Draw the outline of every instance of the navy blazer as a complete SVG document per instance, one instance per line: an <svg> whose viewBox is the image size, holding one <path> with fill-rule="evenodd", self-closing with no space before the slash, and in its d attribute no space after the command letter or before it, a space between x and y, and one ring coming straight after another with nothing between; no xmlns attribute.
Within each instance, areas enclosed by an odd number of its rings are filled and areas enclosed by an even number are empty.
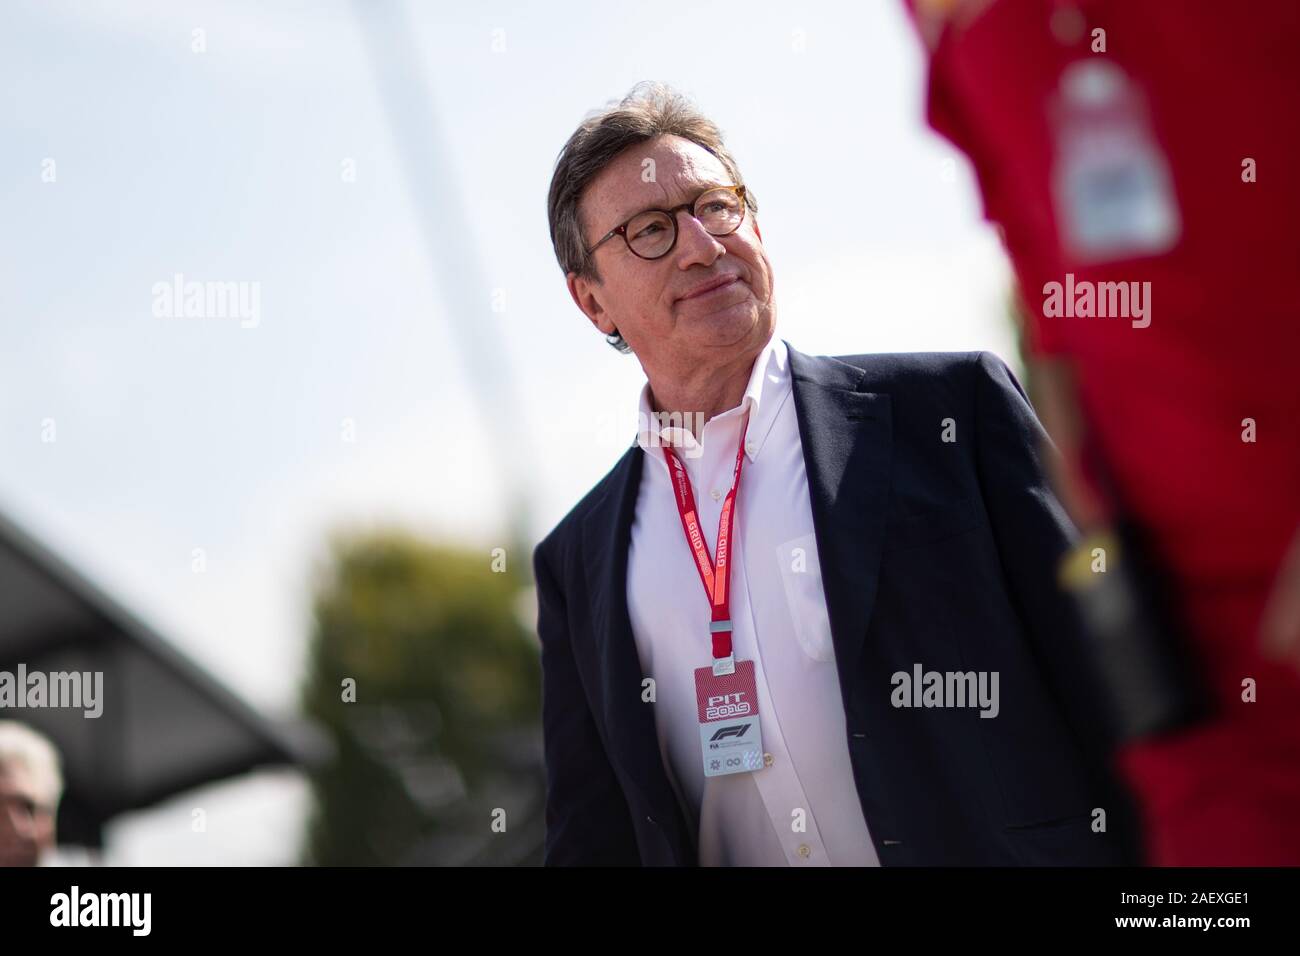
<svg viewBox="0 0 1300 956"><path fill-rule="evenodd" d="M1075 610L1055 584L1058 561L1075 531L1048 487L1041 455L1045 436L1017 380L1000 360L985 352L809 356L787 344L794 399L845 718L848 750L861 807L882 865L1132 864L1139 861L1132 805L1107 768L1111 734ZM634 443L606 475L534 550L542 660L544 746L547 775L545 865L697 865L697 852L661 759L652 702L643 702L641 670L627 608L627 555L645 452ZM999 672L1000 713L983 719L976 708L901 708L891 703L893 673L924 670Z"/></svg>

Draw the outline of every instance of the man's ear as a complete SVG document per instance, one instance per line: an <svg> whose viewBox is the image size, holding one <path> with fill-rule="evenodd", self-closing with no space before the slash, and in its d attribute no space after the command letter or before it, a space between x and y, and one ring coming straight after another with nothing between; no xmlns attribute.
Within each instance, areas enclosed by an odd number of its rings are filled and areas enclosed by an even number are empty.
<svg viewBox="0 0 1300 956"><path fill-rule="evenodd" d="M574 272L569 272L566 277L566 283L572 299L578 307L597 329L606 335L612 335L617 331L612 320L594 292L599 284Z"/></svg>

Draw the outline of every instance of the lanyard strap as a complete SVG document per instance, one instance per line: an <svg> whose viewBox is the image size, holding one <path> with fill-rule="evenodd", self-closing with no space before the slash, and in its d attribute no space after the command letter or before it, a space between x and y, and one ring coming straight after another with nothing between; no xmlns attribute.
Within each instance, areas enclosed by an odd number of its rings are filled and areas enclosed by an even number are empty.
<svg viewBox="0 0 1300 956"><path fill-rule="evenodd" d="M707 544L700 528L694 496L689 477L681 460L669 445L663 447L675 493L675 499L684 532L711 607L710 628L714 660L732 657L732 624L730 618L729 586L730 570L730 544L734 523L736 497L739 489L744 458L745 440L749 420L747 415L742 428L731 488L723 502L716 541L716 564L709 554Z"/></svg>

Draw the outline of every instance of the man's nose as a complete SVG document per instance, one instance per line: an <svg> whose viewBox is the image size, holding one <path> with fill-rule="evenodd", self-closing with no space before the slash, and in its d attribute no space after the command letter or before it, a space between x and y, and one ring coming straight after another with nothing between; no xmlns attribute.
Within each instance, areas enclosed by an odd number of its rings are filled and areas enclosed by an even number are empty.
<svg viewBox="0 0 1300 956"><path fill-rule="evenodd" d="M711 235L695 217L686 210L678 212L678 254L681 267L686 268L697 263L709 265L719 256L726 253L726 249L716 236Z"/></svg>

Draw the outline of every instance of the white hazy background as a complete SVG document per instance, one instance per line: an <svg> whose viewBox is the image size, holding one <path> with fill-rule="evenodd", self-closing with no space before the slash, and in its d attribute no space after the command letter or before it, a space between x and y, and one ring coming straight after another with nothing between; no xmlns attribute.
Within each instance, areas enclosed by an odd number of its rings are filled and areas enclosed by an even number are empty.
<svg viewBox="0 0 1300 956"><path fill-rule="evenodd" d="M686 91L722 128L758 200L779 302L778 334L807 353L988 349L1016 362L1004 308L1009 273L963 159L925 127L923 55L901 1L692 4L670 9L604 2L457 4L426 2L59 2L8 0L0 36L0 317L0 508L266 714L293 711L309 623L309 572L329 528L393 521L484 547L504 545L507 496L491 437L506 430L476 397L508 382L519 402L513 412L530 445L530 530L539 539L614 462L631 440L641 368L609 347L570 301L549 243L544 201L556 154L583 115L652 78ZM123 820L111 830L105 860L126 863L287 863L296 860L308 793L299 774L279 771L233 781ZM261 323L245 329L237 319L155 318L151 288L179 273L188 280L260 282ZM418 188L432 202L454 195L475 218L469 231L423 228L395 123L431 124L451 150ZM420 67L398 83L423 87L397 115L382 100L364 20L379 13L406 17ZM449 287L432 264L453 246L476 254L482 287ZM475 388L459 346L470 335L493 360L492 376ZM190 808L206 808L208 834L189 833ZM610 410L627 410L627 435L608 427ZM205 549L207 573L191 572L193 549ZM56 421L57 442L40 441L45 419ZM45 160L55 160L56 182L41 181ZM342 440L343 420L355 422L356 441Z"/></svg>

